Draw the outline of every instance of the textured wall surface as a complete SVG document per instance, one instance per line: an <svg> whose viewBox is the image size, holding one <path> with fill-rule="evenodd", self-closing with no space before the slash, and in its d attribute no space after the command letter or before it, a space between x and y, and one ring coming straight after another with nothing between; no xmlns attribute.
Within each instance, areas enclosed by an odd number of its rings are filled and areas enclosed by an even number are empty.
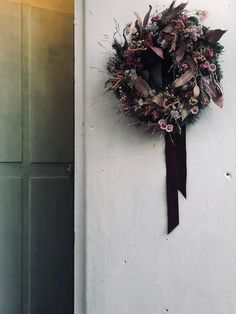
<svg viewBox="0 0 236 314"><path fill-rule="evenodd" d="M131 12L138 11L143 15L146 11L149 3L161 6L169 1L151 1L131 0L127 1L105 0L101 1L91 0L77 1L75 22L76 28L76 223L76 249L75 306L77 314L159 314L167 312L177 314L232 314L236 312L236 288L235 185L235 41L235 4L233 0L215 1L193 0L189 1L189 9L206 9L211 14L205 23L213 28L220 28L229 30L222 39L225 49L222 66L224 71L225 107L221 110L213 104L202 115L199 123L189 127L187 131L187 160L188 164L187 201L180 196L180 226L167 237L166 230L167 221L166 210L164 140L156 136L147 135L141 130L137 130L129 126L127 118L117 116L117 102L112 94L103 95L106 76L104 69L107 60L109 43L102 40L108 36L111 40L114 29L114 16L122 27L134 18Z"/></svg>

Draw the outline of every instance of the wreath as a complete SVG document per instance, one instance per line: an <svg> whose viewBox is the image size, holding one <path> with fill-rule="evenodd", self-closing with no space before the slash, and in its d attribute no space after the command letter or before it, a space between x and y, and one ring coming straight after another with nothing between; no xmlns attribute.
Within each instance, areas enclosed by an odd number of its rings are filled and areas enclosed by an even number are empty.
<svg viewBox="0 0 236 314"><path fill-rule="evenodd" d="M135 126L145 125L148 132L154 133L161 131L171 133L181 133L184 126L197 120L199 113L209 105L211 98L219 107L223 107L223 92L221 83L222 73L219 58L224 48L218 41L225 32L219 29L212 30L200 24L207 15L206 11L197 11L191 14L185 9L188 3L183 3L175 7L175 1L173 1L169 8L161 12L155 12L151 17L152 6L150 5L148 11L143 20L138 13L134 12L136 19L135 26L129 23L120 34L118 25L114 36L113 47L115 52L110 58L107 65L109 76L107 83L110 89L114 91L120 102L122 111L135 119Z"/></svg>
<svg viewBox="0 0 236 314"><path fill-rule="evenodd" d="M197 120L201 111L207 107L212 100L218 107L223 107L222 73L219 58L225 48L218 42L226 31L219 29L212 30L201 24L207 16L207 12L199 10L192 13L186 10L187 2L176 6L174 0L170 6L162 12L155 11L151 16L152 8L151 4L143 20L138 13L134 12L136 19L135 24L128 23L121 34L117 23L112 46L115 51L108 60L107 67L109 77L106 83L108 90L113 90L119 100L122 111L135 119L134 126L146 125L146 132L156 133L160 131L165 133L165 146L167 189L168 234L179 224L178 190L186 197L186 179L187 175L186 156L186 125Z"/></svg>

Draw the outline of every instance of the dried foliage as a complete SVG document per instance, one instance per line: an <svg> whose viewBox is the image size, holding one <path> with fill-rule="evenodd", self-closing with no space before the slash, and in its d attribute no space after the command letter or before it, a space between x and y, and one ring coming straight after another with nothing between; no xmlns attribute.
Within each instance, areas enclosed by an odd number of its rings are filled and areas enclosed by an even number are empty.
<svg viewBox="0 0 236 314"><path fill-rule="evenodd" d="M113 90L120 101L122 110L136 119L135 126L146 125L148 132L154 133L158 131L181 133L182 127L197 119L200 111L209 105L211 98L219 107L223 107L223 90L220 82L222 75L219 61L219 57L223 50L223 46L218 42L226 31L218 29L211 30L200 23L208 16L206 11L197 10L194 15L190 15L186 9L187 2L176 6L174 0L170 6L162 12L152 12L151 4L143 20L137 12L134 12L136 19L133 27L131 23L126 26L120 35L117 24L112 47L115 52L110 56L107 66L109 77L106 86Z"/></svg>

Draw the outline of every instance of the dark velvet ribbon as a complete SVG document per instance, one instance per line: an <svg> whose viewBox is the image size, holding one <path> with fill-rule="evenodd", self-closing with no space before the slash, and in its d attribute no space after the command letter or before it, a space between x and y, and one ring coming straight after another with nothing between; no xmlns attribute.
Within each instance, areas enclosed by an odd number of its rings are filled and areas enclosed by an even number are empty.
<svg viewBox="0 0 236 314"><path fill-rule="evenodd" d="M172 231L178 226L179 222L179 213L178 194L179 190L186 199L186 181L187 177L186 156L186 130L183 126L181 134L166 133L165 138L166 173L167 202L168 222L168 234ZM162 59L157 57L154 64L150 64L147 73L143 73L144 76L147 75L146 79L152 87L157 90L161 88L163 84L163 79L162 72L169 73L169 69L172 63L172 58L169 62L163 63ZM147 56L147 60L152 60L154 59ZM153 53L151 50L149 53Z"/></svg>
<svg viewBox="0 0 236 314"><path fill-rule="evenodd" d="M166 133L165 138L165 145L166 167L166 178L167 200L168 224L168 234L172 231L178 226L179 222L179 212L178 193L179 190L186 199L186 183L187 177L186 154L186 130L183 126L181 134L172 134Z"/></svg>

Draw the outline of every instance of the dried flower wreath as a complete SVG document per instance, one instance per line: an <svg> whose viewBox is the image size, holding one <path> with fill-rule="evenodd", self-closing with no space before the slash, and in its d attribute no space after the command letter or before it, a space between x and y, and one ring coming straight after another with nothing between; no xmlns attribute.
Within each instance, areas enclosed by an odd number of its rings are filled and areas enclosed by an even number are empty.
<svg viewBox="0 0 236 314"><path fill-rule="evenodd" d="M215 30L210 30L198 23L206 16L206 11L197 11L195 16L189 16L185 9L186 3L174 7L174 1L168 9L161 13L156 12L150 19L152 9L151 5L143 21L139 15L135 13L137 19L133 28L131 23L127 25L123 31L124 42L118 41L118 31L114 35L113 47L116 53L110 58L107 68L111 76L107 82L120 100L123 111L136 118L136 125L146 124L147 130L154 133L158 131L174 132L181 133L182 127L194 120L198 113L208 105L211 98L218 106L223 107L223 94L220 82L222 74L218 56L223 52L223 46L217 42L225 32L219 29Z"/></svg>
<svg viewBox="0 0 236 314"><path fill-rule="evenodd" d="M187 2L175 6L176 0L171 3L170 7L161 12L156 12L151 16L152 8L151 4L143 20L138 13L134 12L136 19L135 25L129 24L125 27L121 35L116 29L113 43L114 53L110 58L107 65L109 76L106 86L113 90L120 101L122 111L136 119L135 126L145 125L147 132L155 133L159 131L164 132L166 136L167 190L168 212L169 221L168 232L172 231L179 224L178 209L178 189L186 197L186 163L185 126L198 118L200 111L207 107L212 99L219 107L223 107L223 94L221 82L222 74L219 58L224 48L218 41L226 31L218 29L211 30L201 24L207 16L207 12L198 10L192 15L186 9Z"/></svg>

